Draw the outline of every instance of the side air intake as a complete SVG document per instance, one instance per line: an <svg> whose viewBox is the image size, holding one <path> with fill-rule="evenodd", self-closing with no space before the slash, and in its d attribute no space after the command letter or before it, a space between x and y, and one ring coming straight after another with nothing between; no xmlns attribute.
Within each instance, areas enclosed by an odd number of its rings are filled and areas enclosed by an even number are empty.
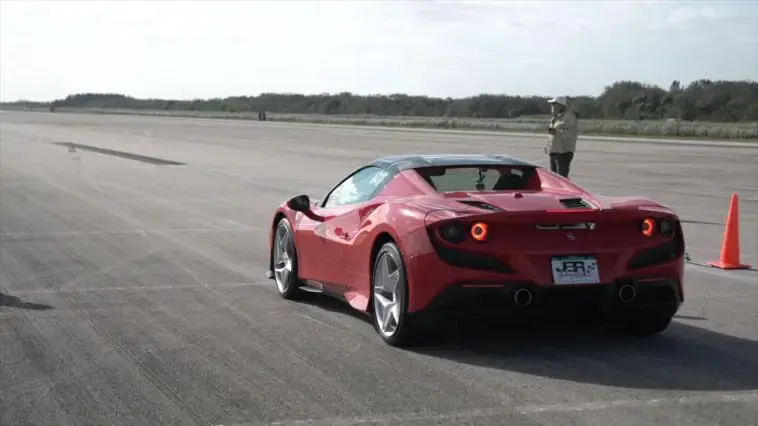
<svg viewBox="0 0 758 426"><path fill-rule="evenodd" d="M484 202L473 200L459 200L460 203L479 208L491 211L501 211L503 210L499 208L490 204Z"/></svg>
<svg viewBox="0 0 758 426"><path fill-rule="evenodd" d="M595 207L581 198L571 198L569 199L563 199L559 201L567 208L572 209L584 209L593 208Z"/></svg>

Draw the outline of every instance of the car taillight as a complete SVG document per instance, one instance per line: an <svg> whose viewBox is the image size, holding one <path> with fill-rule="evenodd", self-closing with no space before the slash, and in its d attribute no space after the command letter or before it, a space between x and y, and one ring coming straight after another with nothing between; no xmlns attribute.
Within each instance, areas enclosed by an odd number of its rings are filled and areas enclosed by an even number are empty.
<svg viewBox="0 0 758 426"><path fill-rule="evenodd" d="M465 231L459 223L455 222L451 222L440 227L439 230L441 236L447 241L451 243L456 244L463 242L465 239Z"/></svg>
<svg viewBox="0 0 758 426"><path fill-rule="evenodd" d="M665 218L660 221L659 226L659 231L662 235L666 237L670 237L674 235L676 229L674 220L670 218Z"/></svg>
<svg viewBox="0 0 758 426"><path fill-rule="evenodd" d="M478 222L473 224L470 230L471 237L480 242L486 240L488 236L488 225L483 222Z"/></svg>
<svg viewBox="0 0 758 426"><path fill-rule="evenodd" d="M642 234L646 237L650 238L654 236L656 232L656 223L655 219L651 218L646 218L642 221L640 230Z"/></svg>

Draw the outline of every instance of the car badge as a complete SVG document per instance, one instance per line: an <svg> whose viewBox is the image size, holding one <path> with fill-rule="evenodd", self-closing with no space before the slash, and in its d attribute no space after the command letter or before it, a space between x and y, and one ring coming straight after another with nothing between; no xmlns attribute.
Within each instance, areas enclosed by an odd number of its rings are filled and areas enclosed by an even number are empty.
<svg viewBox="0 0 758 426"><path fill-rule="evenodd" d="M576 239L575 235L572 233L567 233L566 235L568 239L573 241L574 240Z"/></svg>

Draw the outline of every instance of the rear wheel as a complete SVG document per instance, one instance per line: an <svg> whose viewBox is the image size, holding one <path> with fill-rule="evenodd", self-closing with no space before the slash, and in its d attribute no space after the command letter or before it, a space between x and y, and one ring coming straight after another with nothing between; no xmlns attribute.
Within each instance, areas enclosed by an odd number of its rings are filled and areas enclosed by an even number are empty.
<svg viewBox="0 0 758 426"><path fill-rule="evenodd" d="M286 299L294 299L302 294L301 283L298 278L298 264L297 253L294 240L294 234L287 218L282 218L278 224L274 235L273 256L273 273L279 294Z"/></svg>
<svg viewBox="0 0 758 426"><path fill-rule="evenodd" d="M384 244L377 254L373 267L372 282L372 315L374 327L384 342L392 346L404 346L410 343L412 336L412 323L407 313L408 303L408 288L405 268L402 256L396 244L389 242Z"/></svg>

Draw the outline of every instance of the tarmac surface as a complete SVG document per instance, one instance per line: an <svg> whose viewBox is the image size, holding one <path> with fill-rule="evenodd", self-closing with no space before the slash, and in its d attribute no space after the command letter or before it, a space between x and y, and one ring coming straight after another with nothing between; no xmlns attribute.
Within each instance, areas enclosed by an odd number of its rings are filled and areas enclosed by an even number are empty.
<svg viewBox="0 0 758 426"><path fill-rule="evenodd" d="M409 152L501 152L546 164L542 138L504 134L409 131L213 120L6 112L0 114L0 419L1 425L271 425L424 425L428 424L527 425L749 425L758 417L758 271L724 271L692 264L686 266L686 301L671 327L659 336L644 340L620 339L592 331L571 330L458 336L432 347L403 350L383 345L368 321L341 303L316 295L304 302L286 302L277 295L273 281L265 279L266 237L273 207L283 200L302 193L318 196L333 182L362 163L380 155ZM758 145L652 143L581 139L571 178L587 188L608 195L645 195L670 205L683 217L688 251L696 262L718 259L730 194L739 193L742 262L758 266Z"/></svg>

